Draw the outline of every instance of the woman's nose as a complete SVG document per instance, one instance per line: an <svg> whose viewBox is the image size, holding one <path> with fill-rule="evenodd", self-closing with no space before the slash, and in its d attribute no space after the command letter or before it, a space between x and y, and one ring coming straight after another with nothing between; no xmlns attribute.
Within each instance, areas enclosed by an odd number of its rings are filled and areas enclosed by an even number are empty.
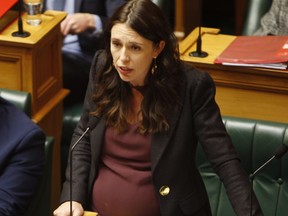
<svg viewBox="0 0 288 216"><path fill-rule="evenodd" d="M121 51L120 56L120 60L123 61L129 61L129 56L127 51L124 47Z"/></svg>

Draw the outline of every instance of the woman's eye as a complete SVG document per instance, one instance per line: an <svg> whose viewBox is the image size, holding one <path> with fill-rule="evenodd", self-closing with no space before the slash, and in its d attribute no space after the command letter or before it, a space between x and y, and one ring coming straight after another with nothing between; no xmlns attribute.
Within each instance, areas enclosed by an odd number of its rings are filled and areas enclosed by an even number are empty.
<svg viewBox="0 0 288 216"><path fill-rule="evenodd" d="M141 50L141 47L137 46L131 46L131 49L135 51L137 51Z"/></svg>
<svg viewBox="0 0 288 216"><path fill-rule="evenodd" d="M112 45L115 47L120 47L122 45L118 42L112 42Z"/></svg>

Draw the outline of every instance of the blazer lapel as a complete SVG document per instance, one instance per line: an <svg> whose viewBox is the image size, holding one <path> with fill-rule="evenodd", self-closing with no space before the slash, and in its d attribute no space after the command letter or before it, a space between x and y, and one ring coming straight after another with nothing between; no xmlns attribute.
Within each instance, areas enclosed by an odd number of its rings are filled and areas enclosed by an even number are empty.
<svg viewBox="0 0 288 216"><path fill-rule="evenodd" d="M169 121L170 125L170 129L168 131L159 133L156 133L152 135L151 148L151 157L152 167L152 171L153 173L159 161L162 156L164 151L170 140L177 123L178 115L174 113L171 115L170 116Z"/></svg>
<svg viewBox="0 0 288 216"><path fill-rule="evenodd" d="M162 156L164 151L169 143L176 128L177 122L180 116L182 108L184 108L180 105L177 110L171 109L168 114L168 120L170 127L168 131L160 133L156 133L152 135L151 148L151 155L152 169L153 173ZM186 86L186 82L183 81L183 82L180 93L180 104L185 104L184 103Z"/></svg>
<svg viewBox="0 0 288 216"><path fill-rule="evenodd" d="M171 139L173 134L176 129L177 122L179 118L181 112L182 106L180 106L176 111L174 110L169 111L168 120L170 127L170 129L168 131L159 133L156 133L152 135L151 148L151 156L152 168L152 172L154 171L162 156L164 151L169 143ZM183 98L185 97L180 97Z"/></svg>

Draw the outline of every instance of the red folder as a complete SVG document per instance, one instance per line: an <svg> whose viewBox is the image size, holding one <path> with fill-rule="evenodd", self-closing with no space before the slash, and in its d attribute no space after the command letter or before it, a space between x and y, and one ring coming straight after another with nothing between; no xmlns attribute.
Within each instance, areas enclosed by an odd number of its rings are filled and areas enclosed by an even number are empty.
<svg viewBox="0 0 288 216"><path fill-rule="evenodd" d="M0 0L0 18L14 5L17 1L18 0Z"/></svg>
<svg viewBox="0 0 288 216"><path fill-rule="evenodd" d="M263 64L288 63L288 36L239 36L216 58L214 63L223 64L234 64L240 66L243 64L243 66L248 66L244 64L253 64L253 66L259 64Z"/></svg>

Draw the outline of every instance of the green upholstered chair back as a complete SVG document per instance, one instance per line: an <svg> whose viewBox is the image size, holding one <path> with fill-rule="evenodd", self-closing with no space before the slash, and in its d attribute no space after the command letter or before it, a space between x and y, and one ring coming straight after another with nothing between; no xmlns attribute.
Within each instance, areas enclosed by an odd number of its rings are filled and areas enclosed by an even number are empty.
<svg viewBox="0 0 288 216"><path fill-rule="evenodd" d="M260 22L263 15L267 12L268 12L272 3L272 0L249 0L247 9L246 16L244 21L244 25L242 33L242 35L252 35L260 26Z"/></svg>
<svg viewBox="0 0 288 216"><path fill-rule="evenodd" d="M63 125L62 129L61 146L61 178L62 184L65 180L65 173L67 165L68 158L70 146L71 141L74 130L77 125L77 124L80 119L82 112L82 103L78 103L78 104L71 105L67 107L64 107Z"/></svg>
<svg viewBox="0 0 288 216"><path fill-rule="evenodd" d="M5 99L9 101L15 105L21 110L26 113L30 118L31 116L31 94L27 92L13 90L2 88L0 88L0 96Z"/></svg>
<svg viewBox="0 0 288 216"><path fill-rule="evenodd" d="M272 156L276 148L283 144L288 145L288 124L275 123L237 118L231 118L225 117L224 122L227 130L230 135L244 167L248 175L252 173ZM253 181L253 188L264 212L264 215L271 216L287 216L288 212L288 154L279 159L275 159L260 171L255 177ZM206 159L200 144L197 153L197 162L209 195L213 216L221 216L225 215L234 216L235 214L226 195L225 189L219 178L214 172Z"/></svg>

